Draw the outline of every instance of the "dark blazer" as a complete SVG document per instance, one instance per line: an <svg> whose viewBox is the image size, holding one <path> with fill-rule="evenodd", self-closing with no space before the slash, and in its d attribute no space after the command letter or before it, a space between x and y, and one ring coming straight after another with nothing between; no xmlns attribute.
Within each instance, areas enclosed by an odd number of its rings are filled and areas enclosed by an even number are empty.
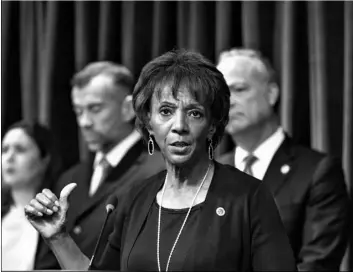
<svg viewBox="0 0 353 272"><path fill-rule="evenodd" d="M295 271L295 263L292 251L277 209L272 196L268 189L257 180L232 167L215 163L215 173L207 195L201 211L197 234L194 240L190 241L190 248L185 253L184 271L223 271L227 270L240 271L262 271L266 270L275 271ZM128 271L128 262L130 253L158 192L162 188L166 173L164 171L144 182L142 186L131 191L124 201L124 205L119 207L116 211L115 227L100 263L95 267L99 269ZM218 216L215 210L222 206L225 211L225 216ZM150 250L156 250L155 246Z"/></svg>
<svg viewBox="0 0 353 272"><path fill-rule="evenodd" d="M161 153L155 152L153 156L148 155L141 140L136 145L131 148L123 158L116 168L113 168L92 198L88 195L89 187L93 171L93 160L81 163L75 166L63 174L54 190L57 196L60 195L60 191L68 184L74 182L78 184L77 188L71 193L69 201L70 205L67 215L67 229L73 239L85 255L90 258L94 250L95 245L98 239L99 233L106 216L106 201L111 194L115 194L119 200L120 195L130 190L131 186L141 183L147 178L165 169L165 164ZM40 269L49 269L58 266L54 263L50 262L51 256L44 250L42 259L44 259L44 265L41 265ZM105 229L102 241L102 244L106 244L108 236L113 231L113 220L112 215ZM95 256L98 258L104 248L104 245Z"/></svg>
<svg viewBox="0 0 353 272"><path fill-rule="evenodd" d="M299 270L324 270L339 271L340 264L346 248L348 237L349 200L340 161L308 148L296 144L287 136L274 156L264 177L263 181L272 191L282 219L291 243ZM218 159L219 162L234 166L234 151L225 154Z"/></svg>

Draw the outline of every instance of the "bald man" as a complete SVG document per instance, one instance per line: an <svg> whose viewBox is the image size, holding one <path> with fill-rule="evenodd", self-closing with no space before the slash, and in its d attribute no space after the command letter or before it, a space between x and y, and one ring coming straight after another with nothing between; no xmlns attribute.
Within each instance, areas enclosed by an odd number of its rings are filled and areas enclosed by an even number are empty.
<svg viewBox="0 0 353 272"><path fill-rule="evenodd" d="M275 73L270 64L259 52L248 49L233 49L221 53L217 68L222 72L231 91L231 106L229 114L229 123L225 131L230 134L236 148L218 158L219 162L231 165L255 177L268 185L273 194L293 249L299 271L320 271L325 270L338 271L346 248L348 237L349 200L340 161L320 152L295 144L279 124L277 113L280 91L275 79Z"/></svg>

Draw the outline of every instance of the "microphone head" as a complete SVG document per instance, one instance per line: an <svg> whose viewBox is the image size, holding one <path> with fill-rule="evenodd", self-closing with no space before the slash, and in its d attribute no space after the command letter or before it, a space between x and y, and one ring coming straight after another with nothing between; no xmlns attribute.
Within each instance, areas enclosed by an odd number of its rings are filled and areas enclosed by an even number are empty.
<svg viewBox="0 0 353 272"><path fill-rule="evenodd" d="M116 208L118 201L117 197L115 195L111 195L108 199L109 200L105 203L107 203L106 208L107 213L110 213L111 212Z"/></svg>
<svg viewBox="0 0 353 272"><path fill-rule="evenodd" d="M106 208L107 213L112 212L115 208L112 204L108 204L107 203Z"/></svg>

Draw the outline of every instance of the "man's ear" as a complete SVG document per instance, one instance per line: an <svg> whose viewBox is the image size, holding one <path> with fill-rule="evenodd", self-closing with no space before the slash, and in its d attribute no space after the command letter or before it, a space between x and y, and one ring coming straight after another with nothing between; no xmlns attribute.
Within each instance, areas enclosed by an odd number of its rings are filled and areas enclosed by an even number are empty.
<svg viewBox="0 0 353 272"><path fill-rule="evenodd" d="M277 84L275 83L271 83L269 84L268 93L268 100L271 106L273 107L277 102L279 98L279 88Z"/></svg>
<svg viewBox="0 0 353 272"><path fill-rule="evenodd" d="M127 95L124 99L122 105L122 110L121 108L123 121L127 122L131 122L134 118L135 117L135 113L133 108L132 99L132 95Z"/></svg>

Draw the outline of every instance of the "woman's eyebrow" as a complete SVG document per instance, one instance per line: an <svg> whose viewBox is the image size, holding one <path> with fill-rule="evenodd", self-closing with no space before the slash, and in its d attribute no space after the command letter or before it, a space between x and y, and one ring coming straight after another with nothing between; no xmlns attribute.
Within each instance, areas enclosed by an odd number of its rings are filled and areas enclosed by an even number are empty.
<svg viewBox="0 0 353 272"><path fill-rule="evenodd" d="M204 110L205 107L201 104L197 103L190 103L192 104L189 104L184 108L188 109L192 109L196 108L202 110Z"/></svg>
<svg viewBox="0 0 353 272"><path fill-rule="evenodd" d="M165 101L159 101L161 107L162 106L174 106L172 107L176 106L176 104L169 101L163 100Z"/></svg>

